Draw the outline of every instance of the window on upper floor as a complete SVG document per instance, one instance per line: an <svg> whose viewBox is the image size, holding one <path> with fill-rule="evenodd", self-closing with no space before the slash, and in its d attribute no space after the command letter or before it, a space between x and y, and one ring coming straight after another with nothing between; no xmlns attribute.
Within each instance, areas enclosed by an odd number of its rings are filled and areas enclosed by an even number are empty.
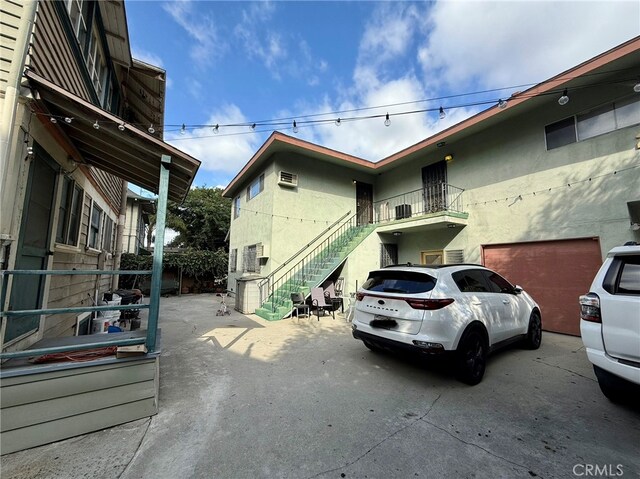
<svg viewBox="0 0 640 479"><path fill-rule="evenodd" d="M248 186L246 191L247 201L248 201L255 197L264 190L264 174L262 174Z"/></svg>
<svg viewBox="0 0 640 479"><path fill-rule="evenodd" d="M107 82L107 75L108 71L106 65L105 56L102 49L101 43L97 34L97 29L94 28L90 40L86 58L86 62L90 77L99 101L102 106L105 106L105 102L107 98L105 86Z"/></svg>
<svg viewBox="0 0 640 479"><path fill-rule="evenodd" d="M545 131L547 150L555 149L562 146L591 138L603 134L640 123L640 98L630 97L625 99L601 106L587 112L570 117L546 126Z"/></svg>
<svg viewBox="0 0 640 479"><path fill-rule="evenodd" d="M234 219L239 217L240 215L240 196L237 197L233 199L233 215Z"/></svg>
<svg viewBox="0 0 640 479"><path fill-rule="evenodd" d="M79 236L80 220L82 212L83 198L83 191L71 178L64 176L62 180L62 191L61 200L59 208L58 222L56 232L56 243L77 246Z"/></svg>
<svg viewBox="0 0 640 479"><path fill-rule="evenodd" d="M86 18L87 12L87 3L82 0L65 0L66 6L74 33L81 47L84 47L88 30Z"/></svg>

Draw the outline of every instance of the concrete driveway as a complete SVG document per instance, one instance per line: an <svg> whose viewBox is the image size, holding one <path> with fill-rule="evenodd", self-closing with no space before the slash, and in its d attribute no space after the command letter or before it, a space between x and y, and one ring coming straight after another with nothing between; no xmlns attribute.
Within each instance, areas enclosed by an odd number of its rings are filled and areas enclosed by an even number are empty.
<svg viewBox="0 0 640 479"><path fill-rule="evenodd" d="M637 477L640 473L640 411L612 404L601 394L579 338L545 333L541 350L529 351L513 348L491 357L483 383L472 388L457 382L444 367L405 357L371 352L350 336L350 326L342 317L305 318L269 323L255 316L215 316L219 300L214 294L165 298L161 304L162 341L160 411L157 416L69 440L2 457L2 478L399 478L594 477L605 466L610 476Z"/></svg>

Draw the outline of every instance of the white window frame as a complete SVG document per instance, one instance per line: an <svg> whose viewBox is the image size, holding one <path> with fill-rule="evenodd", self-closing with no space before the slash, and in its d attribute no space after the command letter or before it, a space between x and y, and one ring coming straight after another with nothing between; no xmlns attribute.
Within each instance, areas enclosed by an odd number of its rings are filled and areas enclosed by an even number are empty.
<svg viewBox="0 0 640 479"><path fill-rule="evenodd" d="M87 23L83 13L83 0L65 0L66 6L74 33L81 47L84 47L84 43L88 32Z"/></svg>
<svg viewBox="0 0 640 479"><path fill-rule="evenodd" d="M94 250L99 251L101 247L101 237L103 230L103 220L104 210L100 206L96 204L95 200L92 200L88 224L87 237L87 248ZM94 230L93 217L95 208L100 211L100 216L98 220L98 229L95 235L95 244L92 244L92 231Z"/></svg>
<svg viewBox="0 0 640 479"><path fill-rule="evenodd" d="M83 210L84 206L84 197L85 193L83 188L78 185L76 181L69 177L62 175L60 189L65 181L69 182L68 196L65 198L61 197L58 207L58 217L60 221L62 202L66 203L64 214L63 223L62 242L58 241L59 236L58 234L59 224L56 225L55 240L57 245L71 246L77 248L79 244ZM78 191L76 207L77 219L77 224L75 228L75 233L72 229L71 222L74 211L75 191ZM70 242L72 236L75 236L75 242Z"/></svg>
<svg viewBox="0 0 640 479"><path fill-rule="evenodd" d="M247 187L246 192L246 197L247 201L248 201L254 198L264 191L264 183L265 177L264 173L257 178Z"/></svg>
<svg viewBox="0 0 640 479"><path fill-rule="evenodd" d="M241 202L240 196L237 196L233 201L233 218L235 219L239 217L240 217L240 209L241 211L240 204L240 200Z"/></svg>

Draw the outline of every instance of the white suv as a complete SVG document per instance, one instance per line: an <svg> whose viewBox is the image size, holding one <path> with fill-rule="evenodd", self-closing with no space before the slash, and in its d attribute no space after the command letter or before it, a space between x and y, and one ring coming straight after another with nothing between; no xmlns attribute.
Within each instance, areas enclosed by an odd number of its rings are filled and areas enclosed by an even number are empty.
<svg viewBox="0 0 640 479"><path fill-rule="evenodd" d="M498 274L480 265L450 265L416 266L409 265L389 267L370 272L369 277L358 292L351 334L373 350L382 348L405 349L431 354L453 352L459 378L465 383L473 385L480 382L484 374L487 355L491 350L521 339L529 349L536 349L540 346L542 327L540 309L533 299L518 286L514 286Z"/></svg>
<svg viewBox="0 0 640 479"><path fill-rule="evenodd" d="M612 401L621 401L632 400L632 395L640 390L640 246L633 244L614 248L609 253L592 284L589 293L580 297L581 317L581 334L588 358L592 364L602 392Z"/></svg>

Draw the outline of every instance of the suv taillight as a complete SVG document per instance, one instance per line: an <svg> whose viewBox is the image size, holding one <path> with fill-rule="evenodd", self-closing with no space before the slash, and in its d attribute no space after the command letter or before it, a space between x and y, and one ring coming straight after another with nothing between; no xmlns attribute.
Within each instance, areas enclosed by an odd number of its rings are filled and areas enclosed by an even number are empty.
<svg viewBox="0 0 640 479"><path fill-rule="evenodd" d="M590 294L580 296L579 300L581 311L581 319L587 321L601 323L601 319L600 302L599 297L593 293L588 293Z"/></svg>
<svg viewBox="0 0 640 479"><path fill-rule="evenodd" d="M445 307L454 302L454 299L450 298L438 299L414 299L406 298L405 300L413 309L432 310L437 310Z"/></svg>

